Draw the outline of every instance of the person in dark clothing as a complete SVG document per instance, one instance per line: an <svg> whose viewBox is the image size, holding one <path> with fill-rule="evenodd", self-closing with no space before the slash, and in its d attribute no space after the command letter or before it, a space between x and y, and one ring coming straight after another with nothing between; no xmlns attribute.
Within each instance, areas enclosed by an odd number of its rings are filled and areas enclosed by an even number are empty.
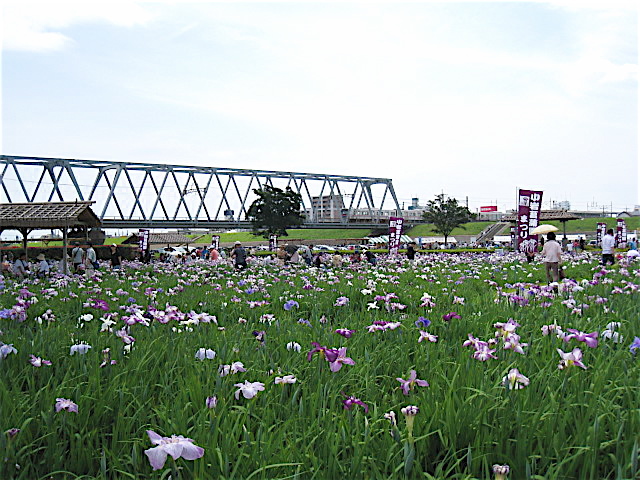
<svg viewBox="0 0 640 480"><path fill-rule="evenodd" d="M415 256L416 252L415 247L416 246L415 242L412 242L408 244L406 254L407 254L407 258L411 261L415 260Z"/></svg>
<svg viewBox="0 0 640 480"><path fill-rule="evenodd" d="M242 247L241 242L237 241L235 243L235 247L231 254L231 258L234 259L236 269L241 270L247 268L246 257L247 259L247 254L246 250Z"/></svg>
<svg viewBox="0 0 640 480"><path fill-rule="evenodd" d="M364 249L364 255L368 263L375 266L377 264L377 260L375 254L369 250L368 249Z"/></svg>
<svg viewBox="0 0 640 480"><path fill-rule="evenodd" d="M121 261L122 259L120 253L119 253L117 245L113 244L110 247L110 260L112 269L116 270L121 268Z"/></svg>

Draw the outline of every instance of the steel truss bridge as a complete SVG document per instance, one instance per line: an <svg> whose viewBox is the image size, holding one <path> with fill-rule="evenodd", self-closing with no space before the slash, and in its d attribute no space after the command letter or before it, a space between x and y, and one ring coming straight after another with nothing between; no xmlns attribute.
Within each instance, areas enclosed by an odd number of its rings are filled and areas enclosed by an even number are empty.
<svg viewBox="0 0 640 480"><path fill-rule="evenodd" d="M256 196L252 190L267 185L280 188L290 187L302 196L306 215L305 228L369 228L386 224L389 216L398 214L400 209L391 179L366 177L212 167L72 159L13 156L1 155L0 160L0 203L62 201L94 201L93 210L99 217L104 228L250 228L246 213Z"/></svg>

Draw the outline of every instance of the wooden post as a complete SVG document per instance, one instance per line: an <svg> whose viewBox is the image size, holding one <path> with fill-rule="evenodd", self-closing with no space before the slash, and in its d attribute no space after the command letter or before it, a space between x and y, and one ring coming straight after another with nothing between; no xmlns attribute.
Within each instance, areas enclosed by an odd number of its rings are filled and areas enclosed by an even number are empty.
<svg viewBox="0 0 640 480"><path fill-rule="evenodd" d="M29 231L29 229L25 228L20 229L20 231L23 236L23 249L26 256L27 254L27 258L26 259L28 263L28 257L27 246L28 242L27 239Z"/></svg>
<svg viewBox="0 0 640 480"><path fill-rule="evenodd" d="M62 264L62 273L65 275L69 275L67 251L67 245L68 241L67 232L67 227L63 227L62 229L63 235L63 241Z"/></svg>

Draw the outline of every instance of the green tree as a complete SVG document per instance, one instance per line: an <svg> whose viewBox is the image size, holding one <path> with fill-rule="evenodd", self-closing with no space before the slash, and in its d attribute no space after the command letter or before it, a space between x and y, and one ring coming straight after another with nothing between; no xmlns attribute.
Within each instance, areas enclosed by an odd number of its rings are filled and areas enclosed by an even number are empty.
<svg viewBox="0 0 640 480"><path fill-rule="evenodd" d="M260 235L266 238L273 234L281 236L287 236L287 228L302 225L305 216L301 213L302 199L301 195L295 192L289 187L284 190L271 186L266 185L262 188L252 190L258 197L251 205L248 211L248 218L252 224L254 235Z"/></svg>
<svg viewBox="0 0 640 480"><path fill-rule="evenodd" d="M426 210L423 214L423 219L427 222L433 224L434 231L443 235L446 243L449 235L454 228L459 227L464 229L463 224L468 222L473 219L473 216L466 206L459 205L456 199L452 198L447 198L443 193L436 196L435 200L431 200L427 203Z"/></svg>

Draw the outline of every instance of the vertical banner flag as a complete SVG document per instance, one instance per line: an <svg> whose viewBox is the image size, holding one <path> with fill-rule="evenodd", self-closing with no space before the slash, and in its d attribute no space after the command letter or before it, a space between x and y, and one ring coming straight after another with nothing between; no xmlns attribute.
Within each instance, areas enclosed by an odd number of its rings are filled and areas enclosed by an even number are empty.
<svg viewBox="0 0 640 480"><path fill-rule="evenodd" d="M606 233L606 223L600 222L597 225L596 237L597 245L600 246L602 245L602 240L604 236Z"/></svg>
<svg viewBox="0 0 640 480"><path fill-rule="evenodd" d="M218 235L212 235L211 244L211 248L215 249L215 250L219 251L220 236Z"/></svg>
<svg viewBox="0 0 640 480"><path fill-rule="evenodd" d="M514 249L516 248L517 236L517 228L513 226L511 228L510 226L511 245Z"/></svg>
<svg viewBox="0 0 640 480"><path fill-rule="evenodd" d="M540 216L542 201L542 191L536 191L520 189L518 197L517 224L517 245L519 250L523 252L534 252L537 245L537 235L529 233L539 225Z"/></svg>
<svg viewBox="0 0 640 480"><path fill-rule="evenodd" d="M400 246L402 233L403 221L404 219L400 217L390 217L389 226L389 243L388 241L390 255L397 255Z"/></svg>
<svg viewBox="0 0 640 480"><path fill-rule="evenodd" d="M143 253L147 251L149 247L149 230L147 229L139 229L139 247L141 251Z"/></svg>
<svg viewBox="0 0 640 480"><path fill-rule="evenodd" d="M625 247L627 240L627 231L626 224L624 219L617 219L616 240L616 246L623 248Z"/></svg>
<svg viewBox="0 0 640 480"><path fill-rule="evenodd" d="M277 242L278 236L276 235L270 235L269 238L269 251L273 252L277 250Z"/></svg>

